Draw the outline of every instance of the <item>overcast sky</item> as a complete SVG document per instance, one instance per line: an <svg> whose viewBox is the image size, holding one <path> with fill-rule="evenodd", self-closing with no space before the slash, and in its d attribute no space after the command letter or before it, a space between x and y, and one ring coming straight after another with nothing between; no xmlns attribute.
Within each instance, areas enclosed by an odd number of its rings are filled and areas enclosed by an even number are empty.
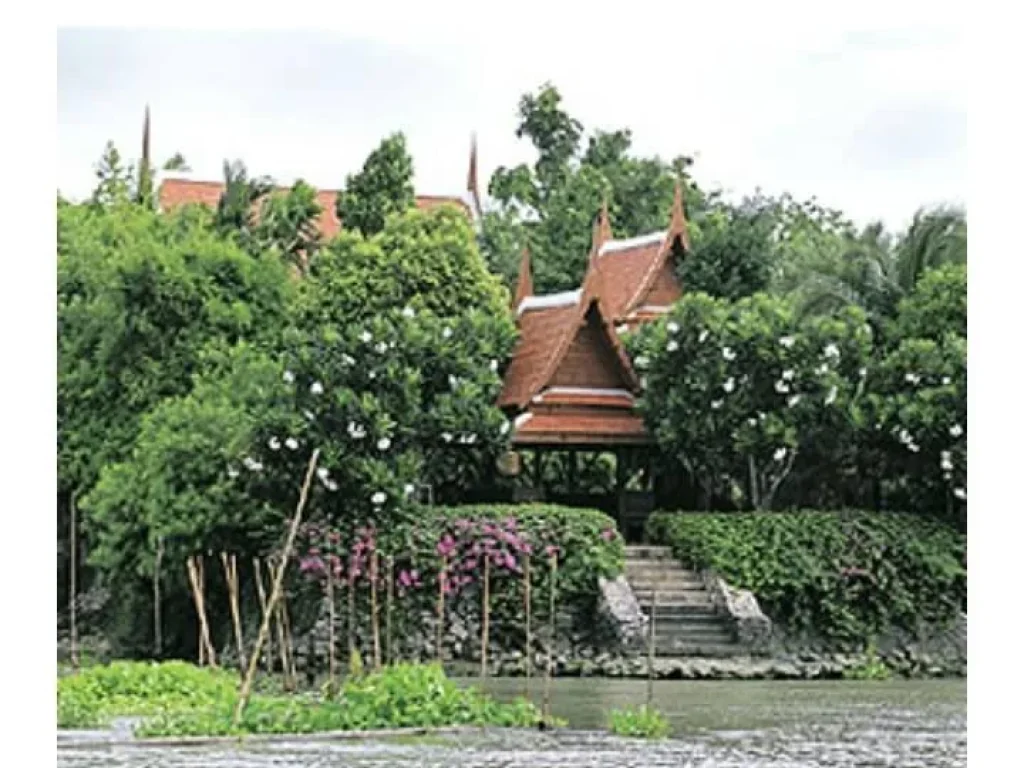
<svg viewBox="0 0 1024 768"><path fill-rule="evenodd" d="M875 14L853 26L835 18L795 26L766 19L738 31L724 11L720 18L704 17L689 30L660 29L657 19L632 17L608 23L605 33L552 34L542 37L468 35L455 39L413 33L384 35L290 30L222 31L64 29L58 33L58 189L72 197L86 196L93 186L93 168L108 138L130 158L138 157L144 105L152 107L152 149L157 162L181 151L198 178L220 179L223 159L242 159L252 171L289 183L300 177L319 187L338 188L383 136L398 129L406 133L415 164L417 192L428 194L459 194L464 190L471 131L477 131L483 184L495 167L532 159L531 149L514 135L518 97L550 79L564 95L566 108L589 129L631 127L639 154L696 154L695 176L704 186L718 186L735 195L763 189L819 199L862 222L877 218L901 228L921 204L966 203L966 77L963 73L964 41L955 21L924 25L898 23Z"/></svg>

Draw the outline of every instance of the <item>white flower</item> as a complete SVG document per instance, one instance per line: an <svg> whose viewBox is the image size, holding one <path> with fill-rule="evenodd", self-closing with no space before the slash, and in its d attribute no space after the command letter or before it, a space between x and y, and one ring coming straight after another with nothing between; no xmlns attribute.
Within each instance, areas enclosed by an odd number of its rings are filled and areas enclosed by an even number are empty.
<svg viewBox="0 0 1024 768"><path fill-rule="evenodd" d="M489 361L489 368L491 372L497 372L498 368L498 362L495 358Z"/></svg>
<svg viewBox="0 0 1024 768"><path fill-rule="evenodd" d="M228 477L233 479L238 477L239 471L234 466L229 466L227 470Z"/></svg>
<svg viewBox="0 0 1024 768"><path fill-rule="evenodd" d="M416 315L415 311L411 306L407 306L402 310L402 314L406 319L412 319Z"/></svg>
<svg viewBox="0 0 1024 768"><path fill-rule="evenodd" d="M305 418L309 421L315 421L316 416L312 412L307 409L306 408L303 412Z"/></svg>
<svg viewBox="0 0 1024 768"><path fill-rule="evenodd" d="M505 435L510 430L510 426L508 421L503 421L499 428L499 435Z"/></svg>
<svg viewBox="0 0 1024 768"><path fill-rule="evenodd" d="M858 372L860 377L861 378L865 378L867 375L867 368L865 367L861 367Z"/></svg>
<svg viewBox="0 0 1024 768"><path fill-rule="evenodd" d="M963 433L963 427L959 424L954 424L949 430L949 435L955 438L959 438Z"/></svg>
<svg viewBox="0 0 1024 768"><path fill-rule="evenodd" d="M817 375L824 375L828 373L829 369L828 363L824 361L816 370Z"/></svg>
<svg viewBox="0 0 1024 768"><path fill-rule="evenodd" d="M703 343L707 338L710 333L706 330L702 330L698 337L698 342Z"/></svg>
<svg viewBox="0 0 1024 768"><path fill-rule="evenodd" d="M371 503L377 506L384 504L387 499L387 495L381 491L376 491L371 497Z"/></svg>
<svg viewBox="0 0 1024 768"><path fill-rule="evenodd" d="M449 373L448 380L449 385L452 390L458 389L459 384L459 379L455 376Z"/></svg>
<svg viewBox="0 0 1024 768"><path fill-rule="evenodd" d="M758 412L757 416L759 421L763 421L766 420L767 416L764 412Z"/></svg>
<svg viewBox="0 0 1024 768"><path fill-rule="evenodd" d="M622 324L615 327L615 330L618 335L625 335L628 330L628 325Z"/></svg>
<svg viewBox="0 0 1024 768"><path fill-rule="evenodd" d="M674 352L678 350L679 346L677 340L672 339L667 342L666 349L669 352Z"/></svg>
<svg viewBox="0 0 1024 768"><path fill-rule="evenodd" d="M958 487L954 489L953 493L958 499L965 500L966 498L966 490Z"/></svg>
<svg viewBox="0 0 1024 768"><path fill-rule="evenodd" d="M272 450L276 451L280 449L281 445L280 440L276 436L272 436L268 441L268 447Z"/></svg>
<svg viewBox="0 0 1024 768"><path fill-rule="evenodd" d="M781 379L776 381L774 387L776 392L780 394L785 394L789 392L789 386L787 382Z"/></svg>
<svg viewBox="0 0 1024 768"><path fill-rule="evenodd" d="M825 399L825 405L831 405L836 400L838 392L836 386L832 386L829 391Z"/></svg>
<svg viewBox="0 0 1024 768"><path fill-rule="evenodd" d="M784 347L788 349L792 347L795 342L795 338L791 336L785 336L779 339L779 343Z"/></svg>
<svg viewBox="0 0 1024 768"><path fill-rule="evenodd" d="M248 469L253 472L258 472L262 471L263 467L262 463L252 458L247 456L243 461L244 466Z"/></svg>
<svg viewBox="0 0 1024 768"><path fill-rule="evenodd" d="M293 372L289 370L285 370L283 374L283 380L289 384L295 382L295 376Z"/></svg>
<svg viewBox="0 0 1024 768"><path fill-rule="evenodd" d="M351 356L346 353L342 353L342 361L343 365L349 366L355 364L355 359Z"/></svg>
<svg viewBox="0 0 1024 768"><path fill-rule="evenodd" d="M735 377L730 377L722 384L723 390L727 393L731 393L735 388Z"/></svg>
<svg viewBox="0 0 1024 768"><path fill-rule="evenodd" d="M775 450L773 456L774 460L780 462L784 460L788 452L786 447L780 447Z"/></svg>
<svg viewBox="0 0 1024 768"><path fill-rule="evenodd" d="M391 440L387 437L381 437L377 442L377 447L379 451L387 451L391 445Z"/></svg>
<svg viewBox="0 0 1024 768"><path fill-rule="evenodd" d="M369 343L372 339L372 334L367 330L365 330L360 333L360 338L363 343Z"/></svg>
<svg viewBox="0 0 1024 768"><path fill-rule="evenodd" d="M940 453L940 468L946 472L950 472L953 468L951 452L947 450L945 450Z"/></svg>
<svg viewBox="0 0 1024 768"><path fill-rule="evenodd" d="M679 325L674 321L670 321L666 326L669 333L673 334L678 333L679 329Z"/></svg>
<svg viewBox="0 0 1024 768"><path fill-rule="evenodd" d="M415 492L415 487L412 483L408 483L404 485L404 494L408 497L412 496Z"/></svg>
<svg viewBox="0 0 1024 768"><path fill-rule="evenodd" d="M753 427L757 425L757 419L753 417L751 417L747 419L747 421L748 425Z"/></svg>
<svg viewBox="0 0 1024 768"><path fill-rule="evenodd" d="M299 445L298 441L294 437L290 437L285 440L285 444L289 449L293 451L298 449Z"/></svg>
<svg viewBox="0 0 1024 768"><path fill-rule="evenodd" d="M364 426L355 422L350 421L347 428L348 433L353 439L360 440L366 436L366 430Z"/></svg>
<svg viewBox="0 0 1024 768"><path fill-rule="evenodd" d="M913 437L905 428L900 430L899 434L899 438L900 442L909 444L913 442Z"/></svg>
<svg viewBox="0 0 1024 768"><path fill-rule="evenodd" d="M337 491L339 486L336 481L332 480L328 480L324 482L324 484L328 491L335 492Z"/></svg>
<svg viewBox="0 0 1024 768"><path fill-rule="evenodd" d="M382 354L388 351L388 344L382 340L375 345L375 349L378 353Z"/></svg>
<svg viewBox="0 0 1024 768"><path fill-rule="evenodd" d="M446 443L450 443L453 437L451 433L447 432L443 432L441 435L442 440Z"/></svg>
<svg viewBox="0 0 1024 768"><path fill-rule="evenodd" d="M329 469L325 467L319 467L316 471L317 477L322 481L326 481L329 477Z"/></svg>
<svg viewBox="0 0 1024 768"><path fill-rule="evenodd" d="M793 379L795 375L795 371L792 369L785 369L782 374L782 379L789 381Z"/></svg>
<svg viewBox="0 0 1024 768"><path fill-rule="evenodd" d="M787 403L790 408L794 407L799 404L802 397L803 396L799 394L795 394L788 398Z"/></svg>
<svg viewBox="0 0 1024 768"><path fill-rule="evenodd" d="M735 359L736 355L734 351L729 347L723 347L722 352L723 358L727 361L731 361Z"/></svg>
<svg viewBox="0 0 1024 768"><path fill-rule="evenodd" d="M951 382L951 378L948 376L943 376L941 380L942 385L949 385Z"/></svg>
<svg viewBox="0 0 1024 768"><path fill-rule="evenodd" d="M311 385L310 390L311 394L318 395L322 394L324 390L322 383L318 381L316 381Z"/></svg>
<svg viewBox="0 0 1024 768"><path fill-rule="evenodd" d="M722 400L715 400L710 403L711 407L711 408L716 410L720 408L722 406L723 402Z"/></svg>
<svg viewBox="0 0 1024 768"><path fill-rule="evenodd" d="M641 369L647 368L650 362L648 357L642 355L637 357L635 362L637 367Z"/></svg>
<svg viewBox="0 0 1024 768"><path fill-rule="evenodd" d="M468 444L473 444L476 442L477 436L475 433L469 434L466 438L465 442Z"/></svg>
<svg viewBox="0 0 1024 768"><path fill-rule="evenodd" d="M904 377L905 381L915 385L919 384L921 380L921 376L918 374L910 372L912 373L906 373Z"/></svg>
<svg viewBox="0 0 1024 768"><path fill-rule="evenodd" d="M917 444L913 443L909 443L908 442L907 447L911 452L915 453L919 452L920 448Z"/></svg>
<svg viewBox="0 0 1024 768"><path fill-rule="evenodd" d="M826 357L833 358L838 358L840 355L840 351L835 343L830 343L824 348L823 353Z"/></svg>
<svg viewBox="0 0 1024 768"><path fill-rule="evenodd" d="M377 372L373 370L370 370L368 374L368 378L372 380L376 379L377 375Z"/></svg>
<svg viewBox="0 0 1024 768"><path fill-rule="evenodd" d="M445 327L442 332L442 337L445 339L449 339L452 334L452 329L449 327Z"/></svg>

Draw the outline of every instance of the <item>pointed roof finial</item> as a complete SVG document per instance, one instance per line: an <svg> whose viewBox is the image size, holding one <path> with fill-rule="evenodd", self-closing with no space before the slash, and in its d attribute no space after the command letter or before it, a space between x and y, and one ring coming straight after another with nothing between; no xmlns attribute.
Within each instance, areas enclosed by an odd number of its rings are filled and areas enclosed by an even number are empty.
<svg viewBox="0 0 1024 768"><path fill-rule="evenodd" d="M525 298L533 295L532 271L530 254L528 246L524 246L522 251L515 295L513 299L513 309L517 308Z"/></svg>
<svg viewBox="0 0 1024 768"><path fill-rule="evenodd" d="M675 183L674 195L669 226L669 236L678 235L682 240L684 246L689 250L690 244L688 230L688 226L685 215L683 188L683 181L678 177Z"/></svg>
<svg viewBox="0 0 1024 768"><path fill-rule="evenodd" d="M477 141L476 132L471 133L471 147L468 174L467 177L467 191L471 195L476 215L478 217L482 216L478 179Z"/></svg>
<svg viewBox="0 0 1024 768"><path fill-rule="evenodd" d="M612 234L609 217L607 201L608 200L604 199L599 213L592 230L592 241L591 260L596 259L599 254L601 247L607 242L612 239Z"/></svg>
<svg viewBox="0 0 1024 768"><path fill-rule="evenodd" d="M148 103L145 108L142 145L142 162L148 164L150 160L150 109Z"/></svg>

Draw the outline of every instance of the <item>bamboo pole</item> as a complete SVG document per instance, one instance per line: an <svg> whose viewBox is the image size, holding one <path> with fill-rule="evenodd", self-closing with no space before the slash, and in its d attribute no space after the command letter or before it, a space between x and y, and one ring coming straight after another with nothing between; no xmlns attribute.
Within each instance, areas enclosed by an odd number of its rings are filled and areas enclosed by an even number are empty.
<svg viewBox="0 0 1024 768"><path fill-rule="evenodd" d="M223 550L220 554L222 566L225 574L225 579L228 590L229 601L236 644L240 673L244 675L247 665L245 656L240 614L236 556L233 554L229 556Z"/></svg>
<svg viewBox="0 0 1024 768"><path fill-rule="evenodd" d="M164 541L163 536L158 536L153 578L154 606L154 656L159 659L162 655L162 633L161 592L160 588L162 561L164 553Z"/></svg>
<svg viewBox="0 0 1024 768"><path fill-rule="evenodd" d="M259 654L269 629L270 615L280 599L285 569L295 540L308 494L311 481L320 452L318 447L312 454L301 490L295 514L293 518L282 554L282 564L276 575L268 603L268 613L264 615L249 662L248 669L242 683L234 716L234 724L237 729L250 694Z"/></svg>
<svg viewBox="0 0 1024 768"><path fill-rule="evenodd" d="M531 564L528 554L524 562L524 601L525 623L525 654L526 658L524 695L529 699L530 691L530 682L533 664L534 663L532 646L531 595Z"/></svg>
<svg viewBox="0 0 1024 768"><path fill-rule="evenodd" d="M542 718L545 723L550 720L550 696L551 680L553 673L553 661L554 647L556 640L556 613L557 555L553 553L549 558L551 579L549 600L550 624L550 641L548 645L543 697Z"/></svg>
<svg viewBox="0 0 1024 768"><path fill-rule="evenodd" d="M485 555L484 562L483 586L481 650L481 678L487 678L487 656L489 640L489 607L490 593L489 589L490 573L490 557Z"/></svg>
<svg viewBox="0 0 1024 768"><path fill-rule="evenodd" d="M328 635L328 698L332 700L335 694L336 674L335 631L334 571L333 562L328 561L326 587L327 594L329 630Z"/></svg>
<svg viewBox="0 0 1024 768"><path fill-rule="evenodd" d="M79 668L79 662L77 628L77 519L75 500L75 492L72 492L70 500L70 519L69 542L70 554L69 592L70 654L72 668L75 673Z"/></svg>
<svg viewBox="0 0 1024 768"><path fill-rule="evenodd" d="M443 556L441 562L441 567L438 580L439 586L437 609L437 618L435 642L437 659L438 663L443 664L443 652L442 648L443 638L443 631L445 607L445 593L447 560L447 556Z"/></svg>
<svg viewBox="0 0 1024 768"><path fill-rule="evenodd" d="M347 599L346 622L348 656L347 660L350 673L353 669L353 664L356 652L355 633L355 577L350 563L348 574L347 585Z"/></svg>
<svg viewBox="0 0 1024 768"><path fill-rule="evenodd" d="M378 553L375 548L371 555L370 562L371 613L371 621L374 659L374 666L375 670L379 670L381 666L381 647L377 590L377 583L379 567Z"/></svg>
<svg viewBox="0 0 1024 768"><path fill-rule="evenodd" d="M387 573L386 609L385 624L385 663L390 666L394 660L393 656L392 635L392 620L394 597L394 557L388 556L385 561Z"/></svg>
<svg viewBox="0 0 1024 768"><path fill-rule="evenodd" d="M207 662L211 667L216 667L216 655L210 637L203 595L203 587L201 567L194 556L190 556L187 561L187 567L190 584L192 588L194 602L199 620L199 652L200 666Z"/></svg>
<svg viewBox="0 0 1024 768"><path fill-rule="evenodd" d="M656 619L657 591L656 587L652 587L651 611L649 625L648 656L647 708L651 708L653 704L654 682L654 666L656 639Z"/></svg>
<svg viewBox="0 0 1024 768"><path fill-rule="evenodd" d="M267 615L267 598L263 582L262 571L262 564L259 557L253 557L254 572L256 580L257 592L261 610L261 619ZM265 656L267 672L270 676L273 674L274 661L273 660L272 633L267 636L267 651Z"/></svg>
<svg viewBox="0 0 1024 768"><path fill-rule="evenodd" d="M288 677L289 673L288 656L286 641L285 629L281 620L281 616L279 608L270 609L269 600L268 601L267 609L271 614L271 620L276 631L277 638L278 652L280 659L283 685L286 690L288 689ZM276 573L272 562L272 558L268 558L266 565L268 575L269 583L274 584Z"/></svg>
<svg viewBox="0 0 1024 768"><path fill-rule="evenodd" d="M283 588L278 605L279 619L284 637L284 655L286 663L286 690L293 692L297 687L297 672L294 651L294 642L287 605L287 592ZM285 560L277 568L283 572L285 568Z"/></svg>

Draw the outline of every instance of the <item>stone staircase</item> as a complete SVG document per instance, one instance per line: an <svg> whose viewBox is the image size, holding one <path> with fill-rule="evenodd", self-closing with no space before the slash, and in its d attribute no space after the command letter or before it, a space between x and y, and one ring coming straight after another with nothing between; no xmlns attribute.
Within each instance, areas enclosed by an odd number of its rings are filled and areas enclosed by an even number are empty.
<svg viewBox="0 0 1024 768"><path fill-rule="evenodd" d="M625 576L644 614L651 618L653 600L655 631L655 654L662 657L698 656L703 657L727 657L747 654L747 649L737 639L730 615L716 608L712 595L707 589L699 573L683 568L674 557L668 547L641 545L626 546Z"/></svg>

